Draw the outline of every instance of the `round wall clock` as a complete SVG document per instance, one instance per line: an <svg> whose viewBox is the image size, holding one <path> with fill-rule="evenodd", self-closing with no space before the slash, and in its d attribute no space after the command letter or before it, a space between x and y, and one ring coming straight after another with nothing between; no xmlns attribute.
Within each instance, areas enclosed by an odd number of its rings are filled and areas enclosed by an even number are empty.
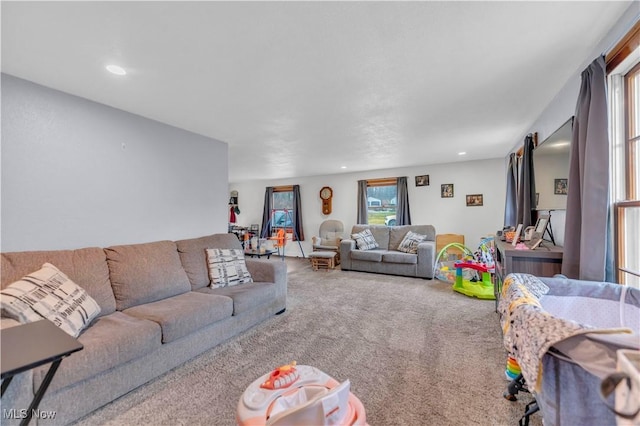
<svg viewBox="0 0 640 426"><path fill-rule="evenodd" d="M332 210L332 203L331 205L332 200L333 192L331 188L327 186L324 186L320 191L320 197L322 200L322 213L326 215L330 214Z"/></svg>

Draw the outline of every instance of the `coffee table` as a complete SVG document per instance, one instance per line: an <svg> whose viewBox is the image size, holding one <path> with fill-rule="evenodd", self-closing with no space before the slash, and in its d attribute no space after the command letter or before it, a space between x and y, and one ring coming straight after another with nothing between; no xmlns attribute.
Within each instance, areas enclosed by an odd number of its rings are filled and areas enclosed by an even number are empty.
<svg viewBox="0 0 640 426"><path fill-rule="evenodd" d="M245 255L247 255L253 258L255 256L256 256L260 259L262 256L266 256L268 260L272 254L277 253L277 251L275 250L267 250L263 251L252 249L248 249L244 250Z"/></svg>
<svg viewBox="0 0 640 426"><path fill-rule="evenodd" d="M18 374L48 363L52 363L42 383L36 392L28 409L21 420L20 425L27 425L31 419L55 374L63 358L83 349L82 344L48 320L34 322L0 330L1 350L1 377L2 381L0 397L4 394L14 376Z"/></svg>

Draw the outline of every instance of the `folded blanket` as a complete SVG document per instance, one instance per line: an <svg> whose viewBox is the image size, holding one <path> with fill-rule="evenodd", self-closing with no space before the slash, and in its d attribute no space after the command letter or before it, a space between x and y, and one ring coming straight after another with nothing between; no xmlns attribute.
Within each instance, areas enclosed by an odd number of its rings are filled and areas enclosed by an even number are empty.
<svg viewBox="0 0 640 426"><path fill-rule="evenodd" d="M555 344L566 339L577 335L589 333L618 333L622 332L631 333L630 329L613 328L607 329L599 329L567 319L556 317L548 313L542 308L539 299L549 291L548 287L536 277L528 274L514 273L507 276L503 285L501 297L498 308L500 314L504 345L509 354L517 360L530 390L539 392L542 373L542 359L546 352Z"/></svg>

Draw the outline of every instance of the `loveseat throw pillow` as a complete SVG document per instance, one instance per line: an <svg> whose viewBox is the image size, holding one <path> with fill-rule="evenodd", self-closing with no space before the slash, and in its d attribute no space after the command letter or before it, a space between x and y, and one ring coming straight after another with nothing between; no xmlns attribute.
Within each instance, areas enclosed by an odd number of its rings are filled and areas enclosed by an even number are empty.
<svg viewBox="0 0 640 426"><path fill-rule="evenodd" d="M64 331L74 337L78 337L82 330L88 326L93 319L97 317L100 312L100 306L84 289L76 284L55 266L49 263L45 263L40 270L34 272L11 284L0 292L0 303L3 315L16 320L23 324L44 319L49 320Z"/></svg>
<svg viewBox="0 0 640 426"><path fill-rule="evenodd" d="M210 288L216 288L232 286L244 283L254 282L247 268L243 251L239 249L206 249L210 283Z"/></svg>
<svg viewBox="0 0 640 426"><path fill-rule="evenodd" d="M427 236L416 233L412 231L408 231L399 245L398 250L402 252L415 254L417 253L418 245L421 242L426 240Z"/></svg>
<svg viewBox="0 0 640 426"><path fill-rule="evenodd" d="M359 250L368 250L378 248L379 246L370 230L366 229L358 233L350 235L356 241L356 245Z"/></svg>

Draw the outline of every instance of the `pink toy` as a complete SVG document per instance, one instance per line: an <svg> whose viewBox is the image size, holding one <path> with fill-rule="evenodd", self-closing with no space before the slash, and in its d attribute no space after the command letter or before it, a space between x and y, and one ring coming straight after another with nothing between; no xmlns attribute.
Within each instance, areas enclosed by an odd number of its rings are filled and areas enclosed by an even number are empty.
<svg viewBox="0 0 640 426"><path fill-rule="evenodd" d="M334 425L347 426L352 425L367 426L365 409L359 399L351 393L349 380L340 383L323 372L311 366L298 365L294 362L277 368L252 382L242 395L238 403L236 419L239 426L247 426Z"/></svg>

